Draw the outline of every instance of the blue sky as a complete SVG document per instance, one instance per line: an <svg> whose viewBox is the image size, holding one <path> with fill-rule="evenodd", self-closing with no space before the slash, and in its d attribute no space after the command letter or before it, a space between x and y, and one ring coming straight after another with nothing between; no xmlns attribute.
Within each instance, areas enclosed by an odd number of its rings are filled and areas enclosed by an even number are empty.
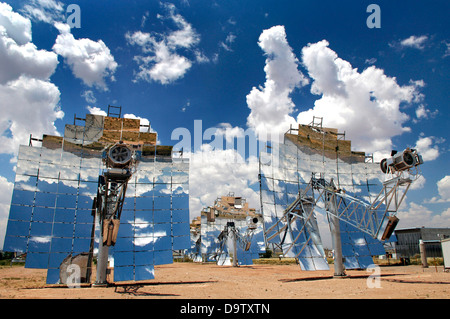
<svg viewBox="0 0 450 319"><path fill-rule="evenodd" d="M107 111L107 104L123 106L123 113L149 120L161 144L174 145L179 141L170 138L176 128L186 128L194 136L194 120L201 120L203 131L210 128L239 137L245 129L259 133L273 129L286 130L290 124L311 122L313 115L324 116L324 125L340 128L356 149L381 157L392 149L417 147L424 156L423 178L416 183L399 213L401 226L450 227L449 117L450 27L448 19L449 5L448 1L410 1L406 2L372 1L169 1L79 0L75 1L29 0L0 2L0 104L3 115L0 121L2 148L0 158L3 164L0 169L0 234L4 233L14 179L15 159L19 144L28 144L28 135L63 134L65 124L72 123L74 114L83 117L86 113ZM234 149L214 150L206 145L201 148L191 146L191 216L198 216L200 207L211 204L216 197L232 191L248 198L253 207L259 208L257 189L257 166L254 161L229 165L222 159L233 154ZM369 28L366 21L370 14L366 9L371 2L380 6L380 28ZM67 24L73 9L67 12L71 3L79 6L78 28Z"/></svg>

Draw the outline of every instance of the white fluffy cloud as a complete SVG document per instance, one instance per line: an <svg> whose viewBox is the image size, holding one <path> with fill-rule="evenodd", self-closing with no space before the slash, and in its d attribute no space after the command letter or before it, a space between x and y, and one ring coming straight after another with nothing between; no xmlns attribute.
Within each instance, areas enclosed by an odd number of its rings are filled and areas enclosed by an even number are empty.
<svg viewBox="0 0 450 319"><path fill-rule="evenodd" d="M438 196L435 196L430 199L424 202L428 204L433 203L441 203L450 202L450 175L446 175L436 183L438 192ZM450 209L446 210L450 212Z"/></svg>
<svg viewBox="0 0 450 319"><path fill-rule="evenodd" d="M247 104L251 111L247 119L247 123L248 127L254 129L257 134L266 136L267 132L274 132L283 133L288 130L290 124L295 124L295 119L290 115L293 111L295 106L289 95L297 88L305 85L309 82L297 68L299 62L288 43L286 37L284 26L275 26L263 31L259 38L259 45L267 57L264 69L266 76L264 87L253 87L251 91L246 98Z"/></svg>
<svg viewBox="0 0 450 319"><path fill-rule="evenodd" d="M297 122L305 124L312 120L313 115L323 117L324 126L337 128L341 131L345 131L347 139L352 140L352 149L365 151L371 153L378 151L386 153L390 151L392 147L391 137L410 131L409 127L403 126L410 117L401 111L401 103L418 103L423 99L423 95L419 93L419 89L424 85L423 81L410 81L409 85L400 86L395 78L385 75L383 70L372 66L360 72L348 62L338 57L337 53L329 48L329 43L325 40L304 47L302 51L302 61L310 76L313 80L311 87L311 93L322 96L315 101L313 108L300 113L297 118Z"/></svg>
<svg viewBox="0 0 450 319"><path fill-rule="evenodd" d="M0 127L2 132L10 132L0 136L0 142L3 146L2 151L11 154L16 154L20 144L27 144L29 139L29 135L40 137L44 134L48 134L59 135L54 124L55 120L63 118L64 114L59 107L59 101L60 93L58 88L52 82L22 76L16 80L8 82L8 85L0 85L0 98L2 101L2 117L0 121Z"/></svg>
<svg viewBox="0 0 450 319"><path fill-rule="evenodd" d="M436 159L439 155L439 149L436 145L432 146L433 142L433 138L431 137L421 137L417 140L415 148L418 150L419 154L421 154L424 161L431 161Z"/></svg>
<svg viewBox="0 0 450 319"><path fill-rule="evenodd" d="M450 201L450 176L448 175L446 176L437 182L438 192L443 202L444 201Z"/></svg>
<svg viewBox="0 0 450 319"><path fill-rule="evenodd" d="M104 79L107 78L114 81L114 73L118 65L111 54L109 49L102 40L95 41L85 38L77 39L71 34L69 25L61 23L56 23L55 26L60 33L56 39L53 50L64 58L66 63L70 66L75 77L81 79L84 83L90 87L95 86L100 89L107 90L107 86Z"/></svg>
<svg viewBox="0 0 450 319"><path fill-rule="evenodd" d="M179 14L175 12L176 10L175 6L171 4L165 4L164 7L169 12L167 16L158 15L157 17L162 20L170 19L178 28L178 30L172 31L167 34L150 33L146 33L139 31L132 33L128 33L124 36L129 44L139 46L143 54L135 56L134 60L138 63L139 69L135 77L135 81L140 80L149 81L156 81L166 85L182 77L191 68L192 62L187 58L177 52L181 49L193 49L196 44L200 41L200 37L189 23ZM194 50L198 61L203 61L204 57L198 50Z"/></svg>
<svg viewBox="0 0 450 319"><path fill-rule="evenodd" d="M419 177L411 184L410 189L411 190L416 190L423 189L426 183L426 179L423 175L419 175Z"/></svg>
<svg viewBox="0 0 450 319"><path fill-rule="evenodd" d="M4 3L0 3L0 63L2 70L0 77L0 99L2 103L2 116L0 120L0 128L1 134L0 141L3 145L2 152L10 154L16 154L20 144L27 144L30 134L41 137L43 133L58 135L54 124L55 120L61 119L64 115L59 106L59 100L60 94L59 89L48 79L54 72L58 63L56 53L37 49L32 42L31 27L30 20L13 11L11 7Z"/></svg>
<svg viewBox="0 0 450 319"><path fill-rule="evenodd" d="M15 41L18 45L22 45L27 43L32 40L31 31L31 21L28 19L13 11L11 6L5 3L0 3L0 25L3 26L7 36Z"/></svg>
<svg viewBox="0 0 450 319"><path fill-rule="evenodd" d="M187 70L191 68L192 62L185 57L171 51L167 45L163 42L155 42L149 37L149 43L152 43L152 50L153 56L136 56L135 60L139 65L139 71L136 75L136 80L143 80L148 82L152 81L157 81L163 84L168 84L178 79L183 77ZM131 43L133 43L132 37L127 39Z"/></svg>
<svg viewBox="0 0 450 319"><path fill-rule="evenodd" d="M56 54L43 50L38 50L32 42L31 29L31 24L30 20L13 11L10 5L0 2L0 84L5 84L9 81L17 79L21 75L27 75L33 78L48 79L53 73L58 63Z"/></svg>
<svg viewBox="0 0 450 319"><path fill-rule="evenodd" d="M88 106L86 107L90 114L105 116L107 116L107 113L103 110L102 110L98 107L94 107Z"/></svg>

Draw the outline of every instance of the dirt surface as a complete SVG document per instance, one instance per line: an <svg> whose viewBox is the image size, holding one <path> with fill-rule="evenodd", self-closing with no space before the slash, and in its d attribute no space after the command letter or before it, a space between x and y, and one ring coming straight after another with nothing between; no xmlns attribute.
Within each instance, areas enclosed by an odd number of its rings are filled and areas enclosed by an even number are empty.
<svg viewBox="0 0 450 319"><path fill-rule="evenodd" d="M425 268L418 266L388 266L380 268L379 288L374 287L377 282L370 278L375 273L367 271L347 271L347 278L333 278L333 270L308 272L301 270L298 265L258 265L238 267L220 267L214 264L184 263L155 266L155 280L144 282L124 284L100 288L96 287L67 288L51 287L45 284L46 270L36 269L28 269L18 266L0 268L0 299L42 298L63 299L92 299L96 298L111 299L146 298L221 299L271 299L336 298L357 299L364 298L437 299L450 299L450 272L444 272L442 266Z"/></svg>

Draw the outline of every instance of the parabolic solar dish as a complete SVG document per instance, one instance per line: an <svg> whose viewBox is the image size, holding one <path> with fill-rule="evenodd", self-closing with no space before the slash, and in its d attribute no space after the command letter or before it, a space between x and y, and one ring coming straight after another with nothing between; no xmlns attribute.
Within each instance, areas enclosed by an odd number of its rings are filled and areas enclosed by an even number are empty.
<svg viewBox="0 0 450 319"><path fill-rule="evenodd" d="M237 243L236 247L237 261L239 265L253 265L253 259L259 259L259 254L265 252L262 225L254 230L249 230L245 219L232 219L218 218L213 222L208 222L206 216L202 216L201 241L201 253L207 261L213 261L222 266L232 264L233 247L234 243L231 234L232 230L227 228L227 225L231 220L234 224L234 228L237 233ZM249 238L249 232L253 233Z"/></svg>
<svg viewBox="0 0 450 319"><path fill-rule="evenodd" d="M219 265L232 265L234 256L234 246L236 249L237 265L253 265L253 259L258 259L260 253L265 251L263 227L261 222L261 218L256 215L254 210L248 208L248 204L240 197L235 197L229 194L228 196L223 196L215 202L214 206L208 207L203 210L201 214L201 236L200 241L201 247L200 251L204 261L216 262Z"/></svg>
<svg viewBox="0 0 450 319"><path fill-rule="evenodd" d="M154 265L167 264L173 262L173 250L182 250L190 247L189 226L189 164L187 159L172 157L172 147L156 145L156 134L148 131L142 132L140 120L87 114L83 125L66 125L64 137L44 135L41 147L20 145L14 189L11 204L4 246L4 250L26 254L25 268L47 268L47 284L64 283L68 275L64 270L73 262L81 267L81 282L90 282L92 262L98 251L100 229L95 207L100 185L99 177L105 170L105 151L120 140L138 150L139 162L129 181L122 207L116 243L109 250L109 266L114 268L114 281L143 280L154 278ZM115 156L119 161L128 154L122 153Z"/></svg>
<svg viewBox="0 0 450 319"><path fill-rule="evenodd" d="M260 153L260 177L261 207L264 218L266 242L281 250L285 256L297 258L302 270L322 270L329 269L319 231L317 213L322 213L330 222L330 202L335 204L334 210L338 211L342 249L346 269L364 269L373 262L372 256L385 253L382 242L376 238L383 231L388 219L386 204L378 196L383 188L385 175L380 169L379 164L367 159L364 153L351 151L351 142L346 140L334 129L323 128L314 123L310 125L299 125L299 128L286 133L282 144L271 145L270 151ZM364 203L374 203L378 198L380 202L376 209Z"/></svg>

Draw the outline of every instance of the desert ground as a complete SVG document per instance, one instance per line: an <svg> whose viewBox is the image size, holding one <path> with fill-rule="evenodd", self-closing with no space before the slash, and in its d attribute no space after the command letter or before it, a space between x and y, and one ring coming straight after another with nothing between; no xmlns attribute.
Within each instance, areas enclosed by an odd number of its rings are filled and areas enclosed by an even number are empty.
<svg viewBox="0 0 450 319"><path fill-rule="evenodd" d="M144 282L122 282L99 288L88 285L80 288L71 288L45 285L46 270L36 269L27 269L22 266L1 266L0 271L0 299L120 299L139 298L162 299L307 299L332 299L336 298L357 299L450 299L450 272L445 272L442 266L423 268L417 265L399 266L384 266L379 268L379 277L373 277L376 273L364 270L348 270L346 278L333 278L333 264L329 271L302 271L297 264L257 264L250 266L233 267L229 266L222 267L209 263L179 262L155 267L155 279Z"/></svg>

